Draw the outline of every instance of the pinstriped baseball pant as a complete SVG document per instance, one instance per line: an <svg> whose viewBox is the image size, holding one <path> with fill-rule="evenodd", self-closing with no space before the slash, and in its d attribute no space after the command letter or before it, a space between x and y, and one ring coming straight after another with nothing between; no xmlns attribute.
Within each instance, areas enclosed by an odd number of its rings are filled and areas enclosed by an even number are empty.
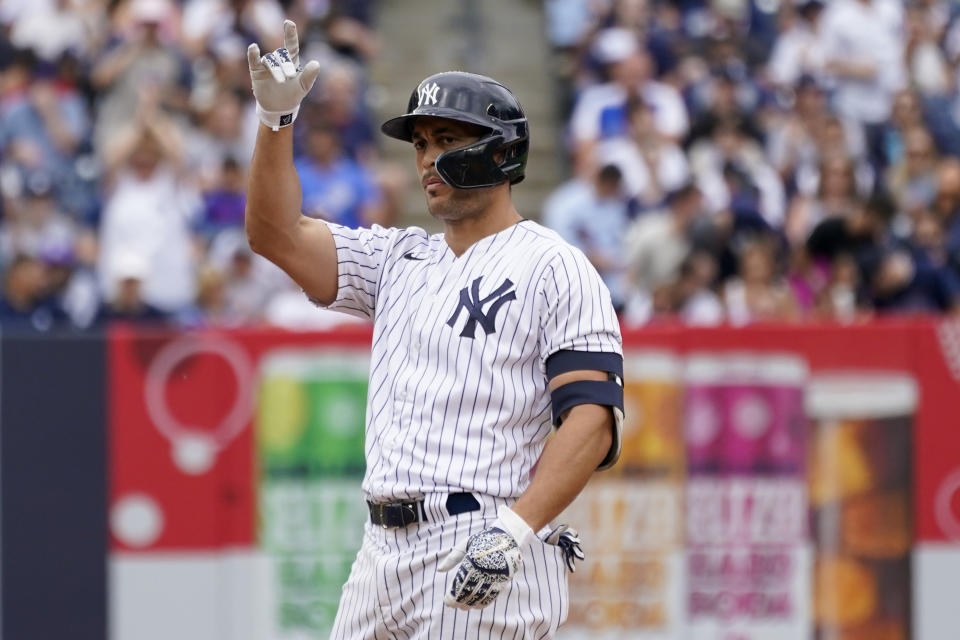
<svg viewBox="0 0 960 640"><path fill-rule="evenodd" d="M458 542L492 524L496 518L496 508L506 500L480 496L481 510L450 516L442 506L445 494L427 496L424 504L429 520L402 528L386 529L367 523L362 544L342 593L338 611L330 638L336 640L449 640L465 638L508 640L552 638L567 616L568 608L567 570L559 547L544 544L536 537L522 549L523 566L506 590L487 608L467 611L444 606L443 597L455 570L443 574L437 571L438 560Z"/></svg>

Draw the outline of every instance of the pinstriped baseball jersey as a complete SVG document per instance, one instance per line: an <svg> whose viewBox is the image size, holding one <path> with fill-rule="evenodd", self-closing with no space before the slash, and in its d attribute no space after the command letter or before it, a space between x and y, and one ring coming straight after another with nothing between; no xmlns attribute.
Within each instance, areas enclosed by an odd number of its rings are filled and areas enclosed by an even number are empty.
<svg viewBox="0 0 960 640"><path fill-rule="evenodd" d="M518 497L529 484L531 470L541 452L552 426L551 403L545 366L548 357L561 349L621 354L621 335L607 289L586 257L550 230L526 219L471 245L462 255L456 257L441 234L431 235L418 228L353 229L330 224L338 252L338 296L329 307L374 321L365 441L367 467L362 487L370 500L379 502L440 492L466 491L506 498Z"/></svg>

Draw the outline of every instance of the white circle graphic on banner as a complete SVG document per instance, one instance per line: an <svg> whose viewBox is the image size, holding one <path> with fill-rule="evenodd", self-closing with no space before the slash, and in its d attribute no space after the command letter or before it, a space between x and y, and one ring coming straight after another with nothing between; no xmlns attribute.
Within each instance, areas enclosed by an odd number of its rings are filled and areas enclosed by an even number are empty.
<svg viewBox="0 0 960 640"><path fill-rule="evenodd" d="M244 429L252 413L253 367L244 349L234 342L213 336L197 336L188 334L164 346L151 361L145 377L145 392L146 408L155 427L171 444L171 454L176 467L186 474L197 475L207 472L214 465L218 453ZM216 355L227 363L236 380L236 396L231 407L212 431L181 423L172 413L165 397L166 385L177 366L184 361L199 354Z"/></svg>
<svg viewBox="0 0 960 640"><path fill-rule="evenodd" d="M942 531L953 540L960 540L960 515L953 509L953 502L954 498L960 490L960 467L944 479L937 491L935 499L935 513L936 519Z"/></svg>
<svg viewBox="0 0 960 640"><path fill-rule="evenodd" d="M744 439L757 439L766 433L770 425L771 413L766 399L755 393L750 393L742 396L735 401L733 408L733 427Z"/></svg>
<svg viewBox="0 0 960 640"><path fill-rule="evenodd" d="M113 534L126 545L133 547L146 547L154 543L159 537L163 530L164 518L161 508L153 498L143 493L134 493L124 496L115 502L110 512L110 524Z"/></svg>

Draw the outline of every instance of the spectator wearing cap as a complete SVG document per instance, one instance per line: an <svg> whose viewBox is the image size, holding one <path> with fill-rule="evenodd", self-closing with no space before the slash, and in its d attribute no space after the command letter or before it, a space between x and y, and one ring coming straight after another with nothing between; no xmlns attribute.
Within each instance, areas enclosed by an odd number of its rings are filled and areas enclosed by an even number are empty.
<svg viewBox="0 0 960 640"><path fill-rule="evenodd" d="M110 289L110 295L97 320L97 324L109 323L119 321L155 324L165 322L169 319L168 314L147 302L144 297L144 285L150 274L150 264L144 256L130 249L113 256L110 272L113 279Z"/></svg>
<svg viewBox="0 0 960 640"><path fill-rule="evenodd" d="M641 98L634 98L629 101L627 109L629 126L627 134L602 141L596 147L594 164L599 166L605 163L615 165L623 176L625 192L641 210L660 206L666 194L679 188L689 180L689 167L686 156L676 143L659 133L654 125L654 116L651 108Z"/></svg>
<svg viewBox="0 0 960 640"><path fill-rule="evenodd" d="M558 232L567 242L581 249L597 270L610 291L615 308L620 308L624 300L623 272L624 268L622 242L629 222L627 201L620 169L612 164L603 166L590 182L574 179L558 188L545 202L543 212L544 224Z"/></svg>
<svg viewBox="0 0 960 640"><path fill-rule="evenodd" d="M11 200L9 209L0 226L0 256L6 260L18 255L40 258L45 255L67 255L72 254L77 232L76 225L58 206L50 174L38 171L27 174L23 184L22 197Z"/></svg>
<svg viewBox="0 0 960 640"><path fill-rule="evenodd" d="M113 31L110 44L94 63L90 75L90 82L98 94L94 139L96 149L106 149L117 128L134 121L142 103L146 101L165 109L182 110L187 104L186 86L189 70L186 59L167 33L178 23L177 15L169 0L129 0L113 17Z"/></svg>
<svg viewBox="0 0 960 640"><path fill-rule="evenodd" d="M628 130L627 105L630 97L640 97L653 109L655 127L663 135L674 140L681 140L689 127L686 107L680 95L673 87L653 79L651 58L648 53L640 48L635 33L621 28L612 28L600 32L596 37L595 48L598 59L604 63L610 80L606 83L589 87L582 94L576 104L570 125L576 165L582 171L591 172L590 162L593 156L593 148L600 139L624 134Z"/></svg>
<svg viewBox="0 0 960 640"><path fill-rule="evenodd" d="M312 126L307 133L304 153L294 161L300 180L303 200L302 209L305 215L326 220L350 227L366 226L381 222L383 210L379 192L372 174L366 168L350 159L342 149L336 129L325 122Z"/></svg>

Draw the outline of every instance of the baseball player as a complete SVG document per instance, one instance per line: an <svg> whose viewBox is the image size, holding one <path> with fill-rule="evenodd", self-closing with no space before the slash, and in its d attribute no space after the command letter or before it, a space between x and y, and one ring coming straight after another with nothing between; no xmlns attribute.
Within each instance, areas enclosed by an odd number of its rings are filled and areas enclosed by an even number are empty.
<svg viewBox="0 0 960 640"><path fill-rule="evenodd" d="M284 47L262 57L255 43L247 53L261 123L251 168L246 225L252 248L284 269L316 304L371 320L374 324L365 439L366 471L362 486L370 511L363 542L345 586L331 638L353 640L391 638L551 638L567 616L567 571L582 554L575 531L550 523L576 497L594 471L612 465L619 455L623 400L621 338L608 291L587 259L553 232L519 215L511 200L511 186L523 180L529 144L527 120L514 94L490 77L459 72L443 72L424 79L412 93L406 113L382 124L385 135L412 143L417 172L430 213L443 223L444 233L431 235L419 228L348 228L302 216L299 182L292 160L292 124L320 69L314 60L301 67L296 26L286 21Z"/></svg>

